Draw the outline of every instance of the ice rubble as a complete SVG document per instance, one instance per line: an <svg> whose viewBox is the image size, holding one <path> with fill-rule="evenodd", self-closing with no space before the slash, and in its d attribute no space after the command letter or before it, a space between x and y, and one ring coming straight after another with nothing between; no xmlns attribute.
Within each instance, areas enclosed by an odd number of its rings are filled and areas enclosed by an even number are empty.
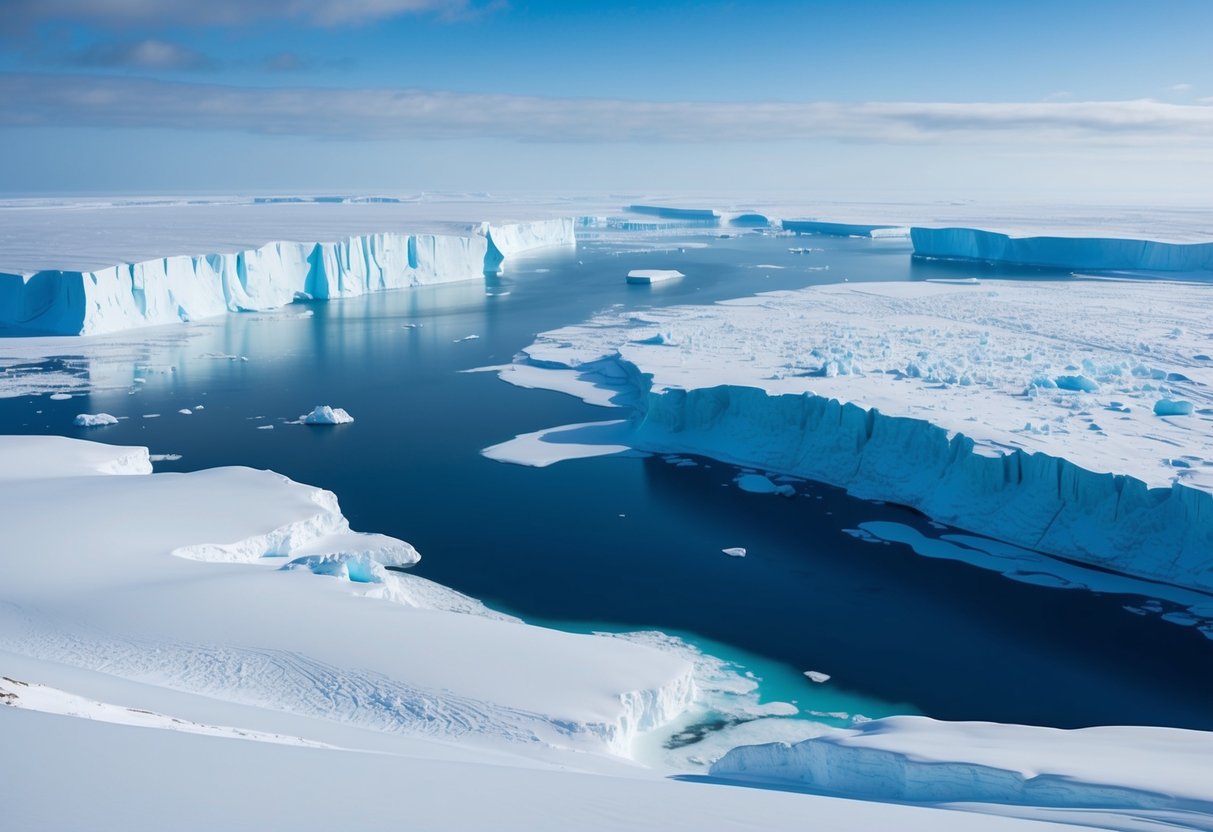
<svg viewBox="0 0 1213 832"><path fill-rule="evenodd" d="M1101 727L1071 730L988 723L943 723L920 716L878 719L849 729L840 729L794 744L776 743L735 748L712 766L712 774L726 779L786 785L873 800L925 803L975 802L1067 808L1088 807L1182 811L1213 815L1213 746L1206 732L1146 727Z"/></svg>
<svg viewBox="0 0 1213 832"><path fill-rule="evenodd" d="M498 272L503 258L542 246L575 244L572 220L550 220L514 225L484 225L472 236L389 233L368 234L334 242L272 242L255 249L193 256L174 256L89 271L45 270L27 274L0 273L0 328L48 334L89 335L216 316L227 312L263 310L283 306L301 298L325 300L384 290L479 278L489 271Z"/></svg>
<svg viewBox="0 0 1213 832"><path fill-rule="evenodd" d="M910 234L916 256L1005 263L1068 269L1133 270L1175 272L1213 271L1213 243L1176 243L1127 238L1019 236L974 228L936 228L916 227L911 229Z"/></svg>
<svg viewBox="0 0 1213 832"><path fill-rule="evenodd" d="M835 285L762 295L715 305L607 313L588 323L543 334L520 361L544 369L525 375L527 386L543 386L543 373L553 372L552 388L572 392L568 370L584 374L586 396L636 405L641 415L629 443L643 450L697 454L841 485L859 496L908 504L939 520L1033 549L1130 574L1208 591L1213 588L1213 377L1205 313L1213 297L1207 285L1078 281L1035 283L983 281L980 285L909 283ZM1163 398L1194 403L1192 416L1156 416L1154 405ZM1058 385L1056 379L1082 375L1094 384Z"/></svg>

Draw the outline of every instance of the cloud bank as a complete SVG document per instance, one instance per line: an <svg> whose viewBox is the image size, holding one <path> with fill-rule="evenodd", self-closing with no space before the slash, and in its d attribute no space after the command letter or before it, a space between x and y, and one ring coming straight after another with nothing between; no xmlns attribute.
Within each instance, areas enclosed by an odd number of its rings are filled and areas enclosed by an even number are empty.
<svg viewBox="0 0 1213 832"><path fill-rule="evenodd" d="M667 142L688 143L838 139L879 143L913 143L952 140L1024 142L1096 142L1122 145L1207 144L1213 137L1213 106L1141 100L1089 102L1057 101L1023 103L841 102L669 102L460 93L409 89L367 88L245 87L106 76L0 73L0 126L155 128L228 131L350 139L442 139L487 137L540 142Z"/></svg>

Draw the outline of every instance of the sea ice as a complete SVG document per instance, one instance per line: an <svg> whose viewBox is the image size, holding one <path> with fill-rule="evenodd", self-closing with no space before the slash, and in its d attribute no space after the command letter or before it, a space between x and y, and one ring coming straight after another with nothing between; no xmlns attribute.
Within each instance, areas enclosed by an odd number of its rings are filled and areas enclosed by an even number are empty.
<svg viewBox="0 0 1213 832"><path fill-rule="evenodd" d="M819 671L810 670L804 672L803 675L805 676L811 681L819 684L827 682L831 677L830 675Z"/></svg>
<svg viewBox="0 0 1213 832"><path fill-rule="evenodd" d="M725 554L731 557L742 558L746 557L747 553L747 549L743 547L731 547L720 550Z"/></svg>
<svg viewBox="0 0 1213 832"><path fill-rule="evenodd" d="M736 480L738 486L741 490L758 494L777 494L783 496L790 497L795 495L795 490L792 486L785 484L777 485L767 477L759 474L747 473L739 476Z"/></svg>

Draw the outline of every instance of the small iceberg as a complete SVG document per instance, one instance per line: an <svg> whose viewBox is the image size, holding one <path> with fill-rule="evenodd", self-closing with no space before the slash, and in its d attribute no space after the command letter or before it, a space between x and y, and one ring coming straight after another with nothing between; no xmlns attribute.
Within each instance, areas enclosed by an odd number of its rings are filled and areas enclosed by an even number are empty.
<svg viewBox="0 0 1213 832"><path fill-rule="evenodd" d="M649 285L684 278L684 274L676 270L645 269L631 270L626 277L626 283L637 285Z"/></svg>
<svg viewBox="0 0 1213 832"><path fill-rule="evenodd" d="M820 684L829 681L831 677L830 675L819 671L810 670L803 673L810 681Z"/></svg>
<svg viewBox="0 0 1213 832"><path fill-rule="evenodd" d="M747 554L746 548L742 547L731 547L720 550L725 554L731 557L744 558Z"/></svg>
<svg viewBox="0 0 1213 832"><path fill-rule="evenodd" d="M325 405L318 405L310 413L300 417L303 424L310 425L335 425L352 423L354 419L346 410Z"/></svg>
<svg viewBox="0 0 1213 832"><path fill-rule="evenodd" d="M74 421L74 425L80 427L96 427L117 424L119 419L107 413L99 413L97 414L80 414L75 417Z"/></svg>

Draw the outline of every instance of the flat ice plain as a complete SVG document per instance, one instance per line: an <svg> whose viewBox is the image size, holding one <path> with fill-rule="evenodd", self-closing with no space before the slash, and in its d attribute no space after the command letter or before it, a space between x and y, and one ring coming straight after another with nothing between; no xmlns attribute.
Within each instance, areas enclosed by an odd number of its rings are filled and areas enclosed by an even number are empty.
<svg viewBox="0 0 1213 832"><path fill-rule="evenodd" d="M420 555L404 540L351 530L334 494L264 471L238 467L153 475L148 450L50 437L0 437L0 734L9 750L0 766L0 805L15 828L79 828L103 820L107 828L332 827L459 829L803 829L807 820L827 829L1213 829L1213 741L1206 732L1134 727L1063 730L892 717L847 729L755 719L738 748L716 748L698 765L644 756L645 741L701 706L715 684L695 655L666 639L581 636L530 626L405 571ZM498 458L537 465L630 447L698 454L837 483L865 496L904 502L957 525L1132 574L1210 590L1212 368L1202 314L1209 286L1071 280L1028 284L981 280L963 283L839 285L625 315L612 314L541 336L503 378L638 408L635 424L577 425L504 443ZM518 227L502 237L505 258L543 238ZM130 344L83 340L104 353Z"/></svg>

